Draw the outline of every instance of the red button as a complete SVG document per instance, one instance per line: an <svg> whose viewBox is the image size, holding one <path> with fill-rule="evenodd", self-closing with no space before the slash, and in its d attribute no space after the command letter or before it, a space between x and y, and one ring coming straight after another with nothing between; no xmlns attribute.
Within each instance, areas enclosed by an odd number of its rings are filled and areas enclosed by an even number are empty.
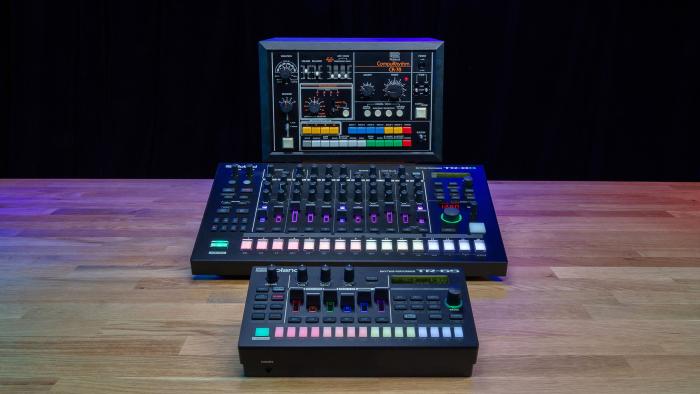
<svg viewBox="0 0 700 394"><path fill-rule="evenodd" d="M412 141L410 140L403 140L402 145L404 147L411 147L412 145Z"/></svg>
<svg viewBox="0 0 700 394"><path fill-rule="evenodd" d="M411 126L404 126L402 129L403 134L410 134L412 133L412 129Z"/></svg>

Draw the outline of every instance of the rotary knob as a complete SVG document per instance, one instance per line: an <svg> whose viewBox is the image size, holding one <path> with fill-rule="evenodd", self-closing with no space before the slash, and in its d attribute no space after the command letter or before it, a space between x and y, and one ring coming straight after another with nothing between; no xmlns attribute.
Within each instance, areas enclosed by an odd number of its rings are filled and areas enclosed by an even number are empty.
<svg viewBox="0 0 700 394"><path fill-rule="evenodd" d="M363 98L370 98L374 95L375 91L374 87L371 83L367 82L366 82L361 85L360 89L360 93Z"/></svg>
<svg viewBox="0 0 700 394"><path fill-rule="evenodd" d="M346 202L347 200L347 192L345 189L341 189L338 193L338 200L341 202Z"/></svg>
<svg viewBox="0 0 700 394"><path fill-rule="evenodd" d="M320 273L320 282L325 283L326 283L330 282L331 278L331 270L329 266L324 264L321 268Z"/></svg>
<svg viewBox="0 0 700 394"><path fill-rule="evenodd" d="M308 281L308 271L305 265L300 265L297 270L297 282L302 283L304 283Z"/></svg>
<svg viewBox="0 0 700 394"><path fill-rule="evenodd" d="M388 81L387 81L384 87L384 91L385 95L392 99L396 100L403 96L406 90L404 86L400 81L394 78Z"/></svg>
<svg viewBox="0 0 700 394"><path fill-rule="evenodd" d="M284 113L289 113L293 110L293 106L295 102L291 97L285 97L279 101L279 106L280 110Z"/></svg>
<svg viewBox="0 0 700 394"><path fill-rule="evenodd" d="M369 192L370 198L370 202L377 202L377 190L375 189L371 189Z"/></svg>
<svg viewBox="0 0 700 394"><path fill-rule="evenodd" d="M448 291L447 296L445 301L448 307L460 307L462 304L461 290L453 288L450 288Z"/></svg>
<svg viewBox="0 0 700 394"><path fill-rule="evenodd" d="M277 282L278 280L278 276L276 267L274 265L270 264L267 268L266 275L266 279L267 283L272 284Z"/></svg>
<svg viewBox="0 0 700 394"><path fill-rule="evenodd" d="M331 200L331 189L324 189L324 190L323 200L326 202L330 202Z"/></svg>
<svg viewBox="0 0 700 394"><path fill-rule="evenodd" d="M321 101L317 98L313 97L315 98L310 99L308 103L308 109L311 114L318 114L320 111L321 105Z"/></svg>
<svg viewBox="0 0 700 394"><path fill-rule="evenodd" d="M352 265L347 265L344 270L344 281L347 283L352 283L354 280L354 273L355 275L354 269Z"/></svg>
<svg viewBox="0 0 700 394"><path fill-rule="evenodd" d="M443 222L450 224L457 224L462 220L462 216L459 209L452 207L447 207L449 208L444 208L442 213L440 217Z"/></svg>
<svg viewBox="0 0 700 394"><path fill-rule="evenodd" d="M332 177L333 173L333 165L329 164L328 163L325 167L325 174L327 177L330 176Z"/></svg>

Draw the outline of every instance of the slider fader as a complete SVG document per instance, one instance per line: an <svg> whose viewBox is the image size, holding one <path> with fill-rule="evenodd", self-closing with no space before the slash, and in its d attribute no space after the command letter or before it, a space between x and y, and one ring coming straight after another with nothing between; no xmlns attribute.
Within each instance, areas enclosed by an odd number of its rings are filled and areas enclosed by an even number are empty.
<svg viewBox="0 0 700 394"><path fill-rule="evenodd" d="M259 266L252 269L247 299L243 316L238 346L240 358L246 376L470 376L477 356L478 342L463 273L459 268L353 267L323 267L291 267Z"/></svg>

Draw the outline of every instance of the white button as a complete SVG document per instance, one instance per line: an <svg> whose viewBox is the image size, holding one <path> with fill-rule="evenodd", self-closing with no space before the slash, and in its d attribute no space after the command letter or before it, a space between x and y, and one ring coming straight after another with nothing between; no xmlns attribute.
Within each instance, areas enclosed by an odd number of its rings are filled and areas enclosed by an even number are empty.
<svg viewBox="0 0 700 394"><path fill-rule="evenodd" d="M462 338L463 336L463 328L459 326L456 326L452 329L454 329L454 336L457 338Z"/></svg>
<svg viewBox="0 0 700 394"><path fill-rule="evenodd" d="M377 249L377 245L376 240L366 240L365 247L366 250L369 251L376 251Z"/></svg>
<svg viewBox="0 0 700 394"><path fill-rule="evenodd" d="M455 241L446 239L447 240L443 240L443 250L447 252L451 252L455 250L455 247L454 242Z"/></svg>
<svg viewBox="0 0 700 394"><path fill-rule="evenodd" d="M386 110L385 113L386 117L391 117L393 114L394 113L390 110Z"/></svg>
<svg viewBox="0 0 700 394"><path fill-rule="evenodd" d="M371 111L369 110L365 110L364 112L364 116L366 117L370 117L371 115Z"/></svg>
<svg viewBox="0 0 700 394"><path fill-rule="evenodd" d="M474 247L476 251L486 251L486 246L483 240L474 240Z"/></svg>
<svg viewBox="0 0 700 394"><path fill-rule="evenodd" d="M397 250L400 251L407 251L408 249L408 244L406 240L397 240Z"/></svg>
<svg viewBox="0 0 700 394"><path fill-rule="evenodd" d="M351 250L354 251L360 251L362 250L361 241L359 240L351 240L350 247Z"/></svg>
<svg viewBox="0 0 700 394"><path fill-rule="evenodd" d="M418 336L422 338L424 338L428 336L427 333L427 328L425 327L419 327L418 330Z"/></svg>
<svg viewBox="0 0 700 394"><path fill-rule="evenodd" d="M266 239L258 239L256 246L256 249L259 250L266 250L268 247L268 240Z"/></svg>
<svg viewBox="0 0 700 394"><path fill-rule="evenodd" d="M346 248L346 241L344 240L335 240L334 249L337 251L344 251Z"/></svg>
<svg viewBox="0 0 700 394"><path fill-rule="evenodd" d="M248 250L252 249L252 243L253 241L249 239L245 239L243 240L242 240L240 248L242 250Z"/></svg>
<svg viewBox="0 0 700 394"><path fill-rule="evenodd" d="M274 239L272 245L272 250L283 250L284 248L284 240L282 239Z"/></svg>
<svg viewBox="0 0 700 394"><path fill-rule="evenodd" d="M393 251L393 242L390 240L382 240L381 245L382 251Z"/></svg>
<svg viewBox="0 0 700 394"><path fill-rule="evenodd" d="M394 328L394 337L399 338L405 337L404 336L404 334L403 327L397 326L395 327Z"/></svg>
<svg viewBox="0 0 700 394"><path fill-rule="evenodd" d="M459 246L459 250L464 252L469 251L471 250L470 245L468 240L459 240L458 242Z"/></svg>
<svg viewBox="0 0 700 394"><path fill-rule="evenodd" d="M442 336L446 338L450 338L451 336L451 332L450 327L442 327Z"/></svg>
<svg viewBox="0 0 700 394"><path fill-rule="evenodd" d="M423 241L421 240L413 240L412 243L412 248L414 252L422 252L424 249Z"/></svg>
<svg viewBox="0 0 700 394"><path fill-rule="evenodd" d="M348 117L350 114L349 110L345 109L344 111L343 109L342 115L343 113L343 117Z"/></svg>
<svg viewBox="0 0 700 394"><path fill-rule="evenodd" d="M428 240L428 250L431 251L439 251L439 245L438 240Z"/></svg>
<svg viewBox="0 0 700 394"><path fill-rule="evenodd" d="M427 117L427 108L425 107L416 107L415 110L415 118L418 119L426 119Z"/></svg>
<svg viewBox="0 0 700 394"><path fill-rule="evenodd" d="M439 337L439 328L437 327L430 327L430 336L433 337Z"/></svg>
<svg viewBox="0 0 700 394"><path fill-rule="evenodd" d="M399 110L396 111L397 118L398 117L402 117L403 115L403 111L399 109Z"/></svg>
<svg viewBox="0 0 700 394"><path fill-rule="evenodd" d="M469 225L469 229L470 233L475 234L482 234L486 233L486 231L484 223L478 222L470 222Z"/></svg>
<svg viewBox="0 0 700 394"><path fill-rule="evenodd" d="M305 239L304 242L304 250L314 250L315 246L315 240L313 239Z"/></svg>
<svg viewBox="0 0 700 394"><path fill-rule="evenodd" d="M321 239L319 242L319 250L323 251L327 251L330 250L330 240L326 239Z"/></svg>
<svg viewBox="0 0 700 394"><path fill-rule="evenodd" d="M381 110L377 110L379 109L375 110L374 115L377 117L381 117L382 114Z"/></svg>
<svg viewBox="0 0 700 394"><path fill-rule="evenodd" d="M291 250L295 251L299 249L299 240L297 239L289 239L287 245L287 250Z"/></svg>

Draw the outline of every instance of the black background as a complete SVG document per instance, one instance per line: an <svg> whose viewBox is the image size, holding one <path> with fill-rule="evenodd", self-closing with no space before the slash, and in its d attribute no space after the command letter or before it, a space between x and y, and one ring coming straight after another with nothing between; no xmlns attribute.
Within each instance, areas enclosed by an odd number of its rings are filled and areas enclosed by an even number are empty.
<svg viewBox="0 0 700 394"><path fill-rule="evenodd" d="M278 2L250 1L4 1L2 13L11 17L3 29L3 111L7 113L0 150L0 177L212 177L217 162L260 160L257 41L274 36L427 36L446 40L445 105L445 162L484 163L491 179L575 179L700 180L700 158L698 142L700 107L699 59L700 7L694 1L383 1L292 1Z"/></svg>

